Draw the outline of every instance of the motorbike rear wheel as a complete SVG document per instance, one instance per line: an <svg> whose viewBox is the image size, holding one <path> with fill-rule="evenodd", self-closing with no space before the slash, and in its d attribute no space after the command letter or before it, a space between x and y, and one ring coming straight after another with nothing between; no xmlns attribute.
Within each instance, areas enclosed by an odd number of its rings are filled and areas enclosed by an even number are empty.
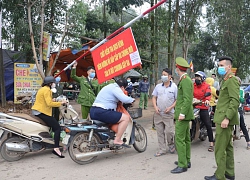
<svg viewBox="0 0 250 180"><path fill-rule="evenodd" d="M7 150L6 143L21 143L23 140L18 137L11 137L7 139L6 139L1 146L0 149L1 154L2 158L6 160L7 161L11 162L20 160L25 154L25 152L21 152L9 151Z"/></svg>
<svg viewBox="0 0 250 180"><path fill-rule="evenodd" d="M101 141L97 135L95 134L94 133L90 143L88 141L89 137L89 133L83 132L85 133L80 133L76 134L70 143L69 150L69 154L72 160L77 163L82 165L90 163L94 161L97 157L97 156L88 157L80 159L81 160L77 159L76 158L75 154L82 153L87 153L91 152L100 151L101 149L96 146L101 142ZM91 146L88 145L90 144Z"/></svg>
<svg viewBox="0 0 250 180"><path fill-rule="evenodd" d="M147 147L147 137L146 133L144 129L141 125L137 124L135 124L135 141L133 145L133 146L137 152L138 151L140 153L145 151Z"/></svg>

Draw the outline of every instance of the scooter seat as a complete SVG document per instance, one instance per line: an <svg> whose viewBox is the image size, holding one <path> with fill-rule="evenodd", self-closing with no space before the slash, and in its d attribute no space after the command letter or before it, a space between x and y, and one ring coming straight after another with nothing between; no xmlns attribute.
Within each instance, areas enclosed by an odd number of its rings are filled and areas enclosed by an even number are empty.
<svg viewBox="0 0 250 180"><path fill-rule="evenodd" d="M19 113L6 113L9 115L24 119L35 122L39 123L43 125L48 126L44 121L37 117L32 115L30 115Z"/></svg>
<svg viewBox="0 0 250 180"><path fill-rule="evenodd" d="M101 121L95 120L90 120L94 123L92 124L95 124L99 126L107 126L109 125Z"/></svg>

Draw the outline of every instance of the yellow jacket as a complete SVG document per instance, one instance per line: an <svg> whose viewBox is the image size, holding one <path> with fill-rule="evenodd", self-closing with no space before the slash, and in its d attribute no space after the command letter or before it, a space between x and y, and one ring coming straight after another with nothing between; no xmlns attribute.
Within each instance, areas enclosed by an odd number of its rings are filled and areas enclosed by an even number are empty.
<svg viewBox="0 0 250 180"><path fill-rule="evenodd" d="M52 99L52 93L51 89L47 86L43 86L45 87L40 88L37 93L35 102L31 109L38 111L49 116L52 116L52 107L59 107L61 106L61 102L53 102Z"/></svg>
<svg viewBox="0 0 250 180"><path fill-rule="evenodd" d="M216 93L216 89L213 87L214 81L214 79L209 77L210 78L206 78L206 83L210 85L211 93L210 106L216 106L215 100L217 99L215 98L219 98L218 97Z"/></svg>

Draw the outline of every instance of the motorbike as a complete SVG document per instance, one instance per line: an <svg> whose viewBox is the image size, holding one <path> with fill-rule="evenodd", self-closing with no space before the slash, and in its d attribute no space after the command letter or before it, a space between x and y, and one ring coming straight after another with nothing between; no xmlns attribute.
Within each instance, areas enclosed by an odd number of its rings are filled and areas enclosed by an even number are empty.
<svg viewBox="0 0 250 180"><path fill-rule="evenodd" d="M54 143L53 134L49 127L39 118L35 116L26 114L18 113L8 113L8 114L0 112L0 153L4 160L12 162L19 160L26 154L32 152L39 152L44 150L49 149L54 147ZM63 121L67 118L71 118L72 123L79 120L78 119L77 113L73 110L71 106L66 105L59 107L60 111L63 118L61 121ZM65 125L61 123L61 139L60 146L62 147L68 143L69 137L64 130ZM61 96L57 98L57 101L61 101L67 97Z"/></svg>
<svg viewBox="0 0 250 180"><path fill-rule="evenodd" d="M81 165L91 163L96 159L98 155L102 154L111 153L115 153L125 148L119 147L115 146L113 142L115 138L117 130L117 124L112 126L109 125L97 120L87 120L88 124L78 124L65 127L65 131L70 137L68 145L68 151L70 156L73 161ZM131 120L128 125L127 128L122 137L123 142L128 145L133 145L134 149L140 153L145 151L147 147L147 136L145 131L143 127L134 120L142 116L142 110L139 108L128 108L128 111L131 117Z"/></svg>
<svg viewBox="0 0 250 180"><path fill-rule="evenodd" d="M193 141L199 139L202 141L205 141L207 138L207 130L205 124L201 121L200 116L200 109L196 108L193 109L194 113L195 119L191 121L190 122L190 137L191 141ZM195 98L193 100L193 105L194 107L199 104L200 104L204 103L202 101L203 97L201 100L199 100ZM208 92L206 93L205 93L204 97L207 97L211 95L211 94L212 93Z"/></svg>
<svg viewBox="0 0 250 180"><path fill-rule="evenodd" d="M65 83L64 86L64 95L70 100L76 100L78 97L80 89L80 85L76 83L71 83L69 84Z"/></svg>
<svg viewBox="0 0 250 180"><path fill-rule="evenodd" d="M241 135L241 132L240 125L234 125L234 127L233 140L240 140L242 136L243 138L244 136L245 135ZM244 107L242 103L240 103L238 114L239 123L240 123L240 111L243 111L241 113L242 113L244 117Z"/></svg>

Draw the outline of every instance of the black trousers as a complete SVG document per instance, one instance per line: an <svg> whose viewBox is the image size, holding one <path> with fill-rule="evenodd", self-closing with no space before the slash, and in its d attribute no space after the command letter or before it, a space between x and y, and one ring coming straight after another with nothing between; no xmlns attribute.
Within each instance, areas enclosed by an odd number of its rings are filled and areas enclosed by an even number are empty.
<svg viewBox="0 0 250 180"><path fill-rule="evenodd" d="M58 148L59 146L60 134L61 128L58 122L54 117L46 115L42 113L38 115L36 115L36 116L43 120L50 128L51 126L53 133L54 131L54 136L55 148Z"/></svg>
<svg viewBox="0 0 250 180"><path fill-rule="evenodd" d="M209 116L208 110L206 110L200 109L200 118L203 123L204 123L206 127L209 140L209 142L214 142L212 127L211 122Z"/></svg>
<svg viewBox="0 0 250 180"><path fill-rule="evenodd" d="M249 135L247 130L246 127L244 120L243 111L239 111L240 115L240 127L245 137L246 142L249 142Z"/></svg>
<svg viewBox="0 0 250 180"><path fill-rule="evenodd" d="M53 117L58 121L59 121L59 118L60 112L58 107L53 107L52 110Z"/></svg>

